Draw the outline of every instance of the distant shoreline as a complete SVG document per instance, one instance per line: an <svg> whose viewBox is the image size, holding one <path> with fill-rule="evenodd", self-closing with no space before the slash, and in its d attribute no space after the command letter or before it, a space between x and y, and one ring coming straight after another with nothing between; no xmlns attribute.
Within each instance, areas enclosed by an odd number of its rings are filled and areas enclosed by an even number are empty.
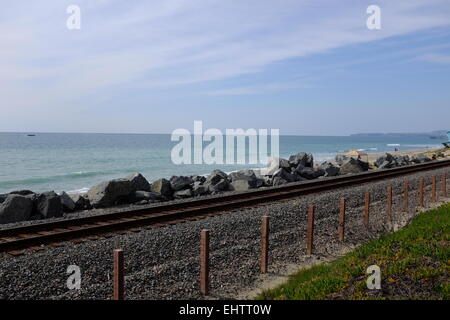
<svg viewBox="0 0 450 320"><path fill-rule="evenodd" d="M389 137L393 138L400 137L426 137L434 139L440 138L445 139L447 138L447 130L433 130L435 131L425 132L415 132L403 133L401 132L397 133L393 132L387 133L358 133L350 134L350 136L357 137Z"/></svg>

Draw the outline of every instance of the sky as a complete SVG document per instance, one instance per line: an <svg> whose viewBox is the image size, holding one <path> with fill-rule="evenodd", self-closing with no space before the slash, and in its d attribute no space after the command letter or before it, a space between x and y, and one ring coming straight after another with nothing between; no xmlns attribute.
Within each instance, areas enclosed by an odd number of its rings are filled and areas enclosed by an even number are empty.
<svg viewBox="0 0 450 320"><path fill-rule="evenodd" d="M280 129L280 134L307 135L344 135L360 132L421 132L450 128L450 1L446 0L263 0L73 0L50 1L2 0L0 14L0 132L103 132L126 133L169 133L178 128L192 129L194 120L202 120L204 128ZM368 30L366 23L369 16L366 10L372 4L381 8L381 30ZM68 30L68 5L78 5L81 13L81 29Z"/></svg>

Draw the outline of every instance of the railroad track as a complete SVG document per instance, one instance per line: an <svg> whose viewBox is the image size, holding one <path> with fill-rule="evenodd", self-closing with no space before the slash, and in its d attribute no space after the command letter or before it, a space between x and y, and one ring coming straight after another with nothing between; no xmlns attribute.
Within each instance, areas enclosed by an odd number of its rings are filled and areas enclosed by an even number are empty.
<svg viewBox="0 0 450 320"><path fill-rule="evenodd" d="M45 244L57 245L64 241L79 241L95 239L104 235L124 231L138 231L143 228L173 224L194 220L236 209L252 207L271 202L313 193L375 181L421 171L441 168L450 166L450 160L442 160L421 164L411 165L393 169L381 170L298 183L294 183L275 187L200 199L179 203L163 204L147 208L117 212L51 222L47 222L0 230L0 252L7 252L11 254L21 254L23 249L29 248L39 250Z"/></svg>

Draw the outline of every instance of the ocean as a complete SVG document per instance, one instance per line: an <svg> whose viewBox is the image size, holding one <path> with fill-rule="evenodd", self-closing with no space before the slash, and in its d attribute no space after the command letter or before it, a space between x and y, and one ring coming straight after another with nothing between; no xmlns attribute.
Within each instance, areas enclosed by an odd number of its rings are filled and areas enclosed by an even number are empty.
<svg viewBox="0 0 450 320"><path fill-rule="evenodd" d="M29 136L25 133L0 133L0 194L18 190L27 189L37 192L53 190L57 192L65 191L72 193L87 191L90 187L108 179L124 177L132 172L141 172L150 182L159 178L169 178L173 175L204 175L216 168L228 172L244 168L254 168L260 165L209 165L205 164L177 165L171 162L171 150L178 142L172 142L170 134L93 134L59 133L39 133L34 136ZM337 154L353 149L357 149L369 153L393 151L395 147L400 150L405 150L440 147L440 140L417 136L390 137L378 136L367 137L363 136L280 136L279 145L281 158L303 151L313 153L315 161L322 161L333 158Z"/></svg>

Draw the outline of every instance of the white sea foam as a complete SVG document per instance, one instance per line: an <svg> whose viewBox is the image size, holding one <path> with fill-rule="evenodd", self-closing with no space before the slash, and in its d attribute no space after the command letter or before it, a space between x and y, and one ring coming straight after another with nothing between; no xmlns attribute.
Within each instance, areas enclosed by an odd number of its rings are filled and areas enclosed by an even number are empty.
<svg viewBox="0 0 450 320"><path fill-rule="evenodd" d="M379 149L375 147L370 147L372 148L362 148L356 150L358 151L362 151L360 152L367 151L376 151Z"/></svg>
<svg viewBox="0 0 450 320"><path fill-rule="evenodd" d="M69 194L80 194L87 193L89 190L90 189L86 187L84 188L79 189L70 191L66 192Z"/></svg>
<svg viewBox="0 0 450 320"><path fill-rule="evenodd" d="M387 144L387 146L392 146L390 147L395 146L393 147L397 146L400 146L400 144Z"/></svg>

